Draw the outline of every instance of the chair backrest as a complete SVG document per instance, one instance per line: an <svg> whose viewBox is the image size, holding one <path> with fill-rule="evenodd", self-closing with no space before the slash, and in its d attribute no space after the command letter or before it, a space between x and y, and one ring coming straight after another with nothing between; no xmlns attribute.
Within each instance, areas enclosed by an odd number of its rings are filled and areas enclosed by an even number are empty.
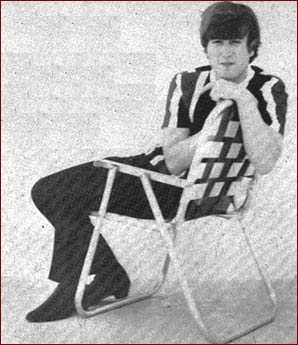
<svg viewBox="0 0 298 345"><path fill-rule="evenodd" d="M186 193L189 203L185 216L186 219L195 218L203 213L220 214L225 214L236 209L241 205L236 205L236 198L244 200L241 204L245 202L248 188L252 181L255 174L253 166L250 163L245 151L240 123L236 104L229 100L224 101L217 105L208 117L210 125L203 128L201 137L198 142L197 149L187 177L190 183L195 182L192 188Z"/></svg>

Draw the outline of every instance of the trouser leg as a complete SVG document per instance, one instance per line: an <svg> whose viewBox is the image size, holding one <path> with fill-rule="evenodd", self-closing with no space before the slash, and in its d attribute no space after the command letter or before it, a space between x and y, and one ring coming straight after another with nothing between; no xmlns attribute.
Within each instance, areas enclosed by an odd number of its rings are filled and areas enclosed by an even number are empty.
<svg viewBox="0 0 298 345"><path fill-rule="evenodd" d="M35 184L32 190L32 198L35 204L40 211L51 223L55 229L55 235L52 261L49 278L58 282L62 280L73 271L80 271L87 251L93 229L89 219L90 211L98 209L105 184L107 173L105 169L98 170L93 167L92 163L87 163L82 165L70 168L51 175L42 179ZM118 262L110 248L101 235L98 245L96 253L90 273L96 273L99 269L113 265L117 265Z"/></svg>
<svg viewBox="0 0 298 345"><path fill-rule="evenodd" d="M103 168L95 168L92 163L86 163L56 173L46 177L37 182L32 190L32 199L38 208L55 228L55 236L52 263L49 278L56 281L60 281L71 271L81 269L89 244L93 228L89 219L89 213L99 208L107 176L107 170ZM133 176L117 173L108 206L108 211L137 218L152 219L153 215L151 209L140 180ZM153 182L152 185L162 209L165 218L171 218L176 212L181 191L177 188ZM120 265L110 248L101 235L91 269L91 274L103 269L110 269L114 265Z"/></svg>

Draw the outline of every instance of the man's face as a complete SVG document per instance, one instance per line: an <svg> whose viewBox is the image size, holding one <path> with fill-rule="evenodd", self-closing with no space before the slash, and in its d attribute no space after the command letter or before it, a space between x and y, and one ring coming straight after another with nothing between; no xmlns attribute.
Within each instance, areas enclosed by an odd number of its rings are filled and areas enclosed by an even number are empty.
<svg viewBox="0 0 298 345"><path fill-rule="evenodd" d="M207 57L211 66L215 73L216 79L223 79L238 83L242 82L245 78L247 73L247 68L249 64L249 60L253 53L253 51L249 52L247 45L247 35L243 39L232 39L228 40L224 39L213 39L209 41L206 50Z"/></svg>

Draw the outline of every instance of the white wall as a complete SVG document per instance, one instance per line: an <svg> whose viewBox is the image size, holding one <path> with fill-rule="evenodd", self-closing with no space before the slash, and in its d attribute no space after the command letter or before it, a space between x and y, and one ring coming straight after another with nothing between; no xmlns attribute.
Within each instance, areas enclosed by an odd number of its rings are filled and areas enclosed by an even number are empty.
<svg viewBox="0 0 298 345"><path fill-rule="evenodd" d="M170 80L175 73L207 63L199 42L198 28L201 13L211 2L61 2L2 2L2 231L2 267L4 275L36 282L46 279L52 248L53 232L51 227L35 208L30 199L31 186L41 177L61 169L111 154L125 154L143 151L159 140L159 129L163 117L167 91ZM279 76L285 81L290 97L284 152L275 170L262 180L256 203L257 217L249 232L263 264L267 266L270 276L276 278L292 278L296 271L296 206L296 52L296 2L249 2L259 18L262 31L262 44L256 64ZM185 231L181 236L181 247L192 256L200 255L200 262L209 263L208 274L228 278L232 272L225 263L215 264L219 251L227 260L235 251L235 235L219 233L218 226L222 221L216 220L202 226L207 221L197 221L200 232L191 226L188 239ZM152 260L152 239L148 233L146 246L137 246L124 255L122 250L115 249L132 273L136 270L135 260L142 252L146 258L143 264L151 266ZM117 225L120 237L125 233L126 239L121 243L129 242L138 237L143 238L147 232L139 228L128 228L120 234L122 227ZM191 271L198 259L186 260L185 266ZM205 244L199 251L197 245L203 239ZM239 265L245 269L245 261Z"/></svg>

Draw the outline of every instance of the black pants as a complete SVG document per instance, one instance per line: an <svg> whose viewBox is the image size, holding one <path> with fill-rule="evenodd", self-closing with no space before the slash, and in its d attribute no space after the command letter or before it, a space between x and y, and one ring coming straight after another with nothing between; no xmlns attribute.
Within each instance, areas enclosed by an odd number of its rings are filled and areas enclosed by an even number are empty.
<svg viewBox="0 0 298 345"><path fill-rule="evenodd" d="M39 180L32 189L32 198L36 206L55 228L55 235L52 262L49 279L59 282L73 270L81 270L89 244L93 228L89 218L90 213L99 209L107 177L107 169L94 167L92 161L53 174ZM146 219L153 219L153 214L139 178L121 173L117 173L108 206L108 212L111 212L132 217ZM152 181L152 186L156 195L164 217L168 219L174 217L178 207L182 189ZM101 235L90 273L94 274L102 270L109 270L117 260L103 237ZM140 155L135 157L125 158L114 157L110 159L132 165L154 170L154 167L149 164L144 155Z"/></svg>

